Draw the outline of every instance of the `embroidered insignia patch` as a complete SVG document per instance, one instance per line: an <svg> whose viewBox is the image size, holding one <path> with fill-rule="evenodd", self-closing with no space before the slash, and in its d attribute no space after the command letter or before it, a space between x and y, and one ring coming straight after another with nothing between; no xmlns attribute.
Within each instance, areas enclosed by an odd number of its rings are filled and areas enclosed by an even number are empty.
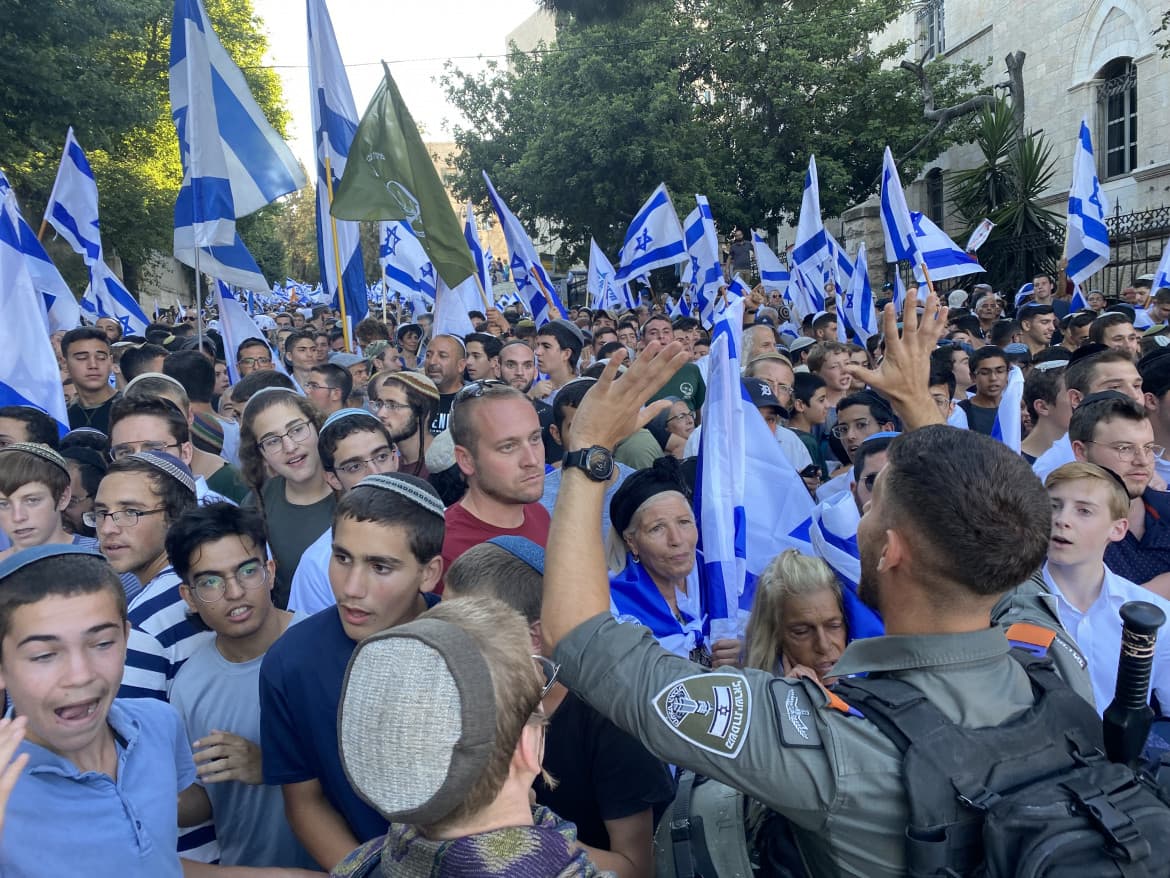
<svg viewBox="0 0 1170 878"><path fill-rule="evenodd" d="M823 746L820 734L813 716L815 708L803 684L799 679L787 678L778 678L770 683L770 691L776 716L776 721L783 743L789 747L819 748Z"/></svg>
<svg viewBox="0 0 1170 878"><path fill-rule="evenodd" d="M662 721L677 735L697 747L720 756L735 758L742 748L751 716L751 692L744 678L735 674L703 673L673 681L653 699L653 706Z"/></svg>

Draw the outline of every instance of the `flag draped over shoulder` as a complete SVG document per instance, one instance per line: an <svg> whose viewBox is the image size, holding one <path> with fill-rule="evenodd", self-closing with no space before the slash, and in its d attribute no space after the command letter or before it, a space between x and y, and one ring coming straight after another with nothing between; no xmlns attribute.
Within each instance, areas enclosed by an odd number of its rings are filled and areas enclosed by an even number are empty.
<svg viewBox="0 0 1170 878"><path fill-rule="evenodd" d="M12 200L2 199L0 203L0 310L5 316L4 344L0 346L0 405L24 405L42 410L54 418L62 435L68 430L68 417L56 358L44 322L38 293L34 285L21 244L20 217Z"/></svg>
<svg viewBox="0 0 1170 878"><path fill-rule="evenodd" d="M175 207L174 251L177 260L222 280L249 289L265 289L268 285L236 232L236 220L307 184L307 180L292 152L269 123L250 92L243 76L214 33L200 0L175 0L170 55L170 97L184 175Z"/></svg>
<svg viewBox="0 0 1170 878"><path fill-rule="evenodd" d="M332 212L338 219L359 220L398 220L410 224L439 276L453 289L477 270L459 222L437 172L388 67L384 64L384 76L358 125L344 174L334 193Z"/></svg>
<svg viewBox="0 0 1170 878"><path fill-rule="evenodd" d="M123 335L143 335L149 322L138 303L105 262L100 231L98 188L92 170L70 127L54 186L46 206L45 220L57 231L84 260L89 270L90 282L80 307L92 318L109 317L121 322Z"/></svg>
<svg viewBox="0 0 1170 878"><path fill-rule="evenodd" d="M325 0L307 0L309 73L317 165L316 214L318 259L323 285L335 307L339 307L337 265L341 266L341 286L345 292L347 318L358 321L368 313L364 268L360 244L360 226L356 222L336 221L336 249L329 211L329 185L327 181L326 157L332 186L336 188L344 172L358 121L358 116Z"/></svg>
<svg viewBox="0 0 1170 878"><path fill-rule="evenodd" d="M51 333L69 330L81 324L81 314L77 300L21 212L15 193L4 173L0 170L0 207L10 209L18 225L20 248L35 289L39 294L47 329Z"/></svg>
<svg viewBox="0 0 1170 878"><path fill-rule="evenodd" d="M1066 256L1068 260L1066 275L1076 283L1082 283L1109 262L1110 247L1105 220L1108 210L1107 198L1100 188L1095 166L1091 136L1087 122L1082 120L1073 160L1073 177L1068 200Z"/></svg>
<svg viewBox="0 0 1170 878"><path fill-rule="evenodd" d="M665 184L658 186L636 214L627 231L619 256L619 263L616 280L623 282L646 275L655 268L675 265L686 258L686 249L683 231Z"/></svg>

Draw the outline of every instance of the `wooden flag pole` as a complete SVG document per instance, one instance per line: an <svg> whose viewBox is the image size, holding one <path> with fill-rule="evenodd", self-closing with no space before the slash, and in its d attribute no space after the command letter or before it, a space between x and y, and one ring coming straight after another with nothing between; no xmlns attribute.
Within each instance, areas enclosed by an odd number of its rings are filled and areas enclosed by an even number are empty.
<svg viewBox="0 0 1170 878"><path fill-rule="evenodd" d="M38 242L43 242L43 237L48 226L48 222L47 218L43 218L39 230L37 234L37 238Z"/></svg>
<svg viewBox="0 0 1170 878"><path fill-rule="evenodd" d="M925 260L923 260L920 264L928 289L929 295L936 295L935 289L928 270Z"/></svg>
<svg viewBox="0 0 1170 878"><path fill-rule="evenodd" d="M547 289L541 279L539 273L530 272L529 276L534 278L544 297L549 307L550 312L557 314L557 319L566 317L553 303L550 292Z"/></svg>
<svg viewBox="0 0 1170 878"><path fill-rule="evenodd" d="M487 298L485 289L481 280L478 274L478 270L472 272L476 280L481 299L484 305L485 313L492 307L489 303Z"/></svg>
<svg viewBox="0 0 1170 878"><path fill-rule="evenodd" d="M337 279L339 304L341 315L344 342L347 352L352 352L352 346L348 321L337 235L336 219L332 214L331 209L333 198L333 191L330 159L327 152L324 159L325 165L328 198L330 209L330 221L333 243L335 267Z"/></svg>

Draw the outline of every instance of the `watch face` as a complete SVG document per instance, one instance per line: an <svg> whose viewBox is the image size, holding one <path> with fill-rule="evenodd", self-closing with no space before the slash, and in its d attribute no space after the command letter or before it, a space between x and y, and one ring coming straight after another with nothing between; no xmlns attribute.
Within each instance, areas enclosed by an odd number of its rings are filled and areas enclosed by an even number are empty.
<svg viewBox="0 0 1170 878"><path fill-rule="evenodd" d="M598 447L589 449L586 461L588 470L593 478L600 480L606 479L611 475L613 463L611 455L605 449Z"/></svg>

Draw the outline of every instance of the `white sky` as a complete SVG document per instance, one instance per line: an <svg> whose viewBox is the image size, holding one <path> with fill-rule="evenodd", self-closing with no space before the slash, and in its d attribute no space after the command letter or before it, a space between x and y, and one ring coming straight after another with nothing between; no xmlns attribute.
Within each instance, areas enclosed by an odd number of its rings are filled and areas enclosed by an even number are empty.
<svg viewBox="0 0 1170 878"><path fill-rule="evenodd" d="M463 71L479 70L483 65L474 56L504 54L506 35L537 9L536 0L425 0L409 3L368 0L329 0L328 7L360 117L382 77L380 61L386 60L411 113L428 141L450 140L451 130L446 121L460 121L437 81L446 58L473 56L455 61ZM286 133L295 154L310 170L313 166L312 124L307 67L306 7L296 0L253 0L254 9L269 34L268 62L277 66L283 82L285 103L293 118Z"/></svg>

